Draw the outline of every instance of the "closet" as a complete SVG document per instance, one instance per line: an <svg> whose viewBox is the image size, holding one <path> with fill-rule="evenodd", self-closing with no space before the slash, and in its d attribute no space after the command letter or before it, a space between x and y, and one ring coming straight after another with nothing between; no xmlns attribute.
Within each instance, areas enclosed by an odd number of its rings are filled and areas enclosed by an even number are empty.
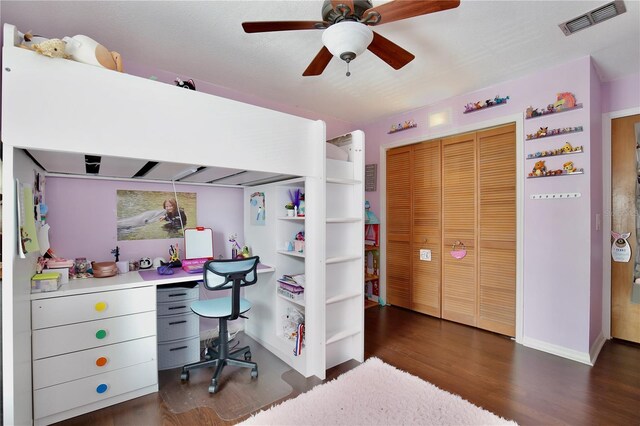
<svg viewBox="0 0 640 426"><path fill-rule="evenodd" d="M391 304L434 316L511 336L515 335L516 205L516 164L515 125L512 124L391 149L387 151L387 300ZM452 250L458 251L458 259L451 255Z"/></svg>

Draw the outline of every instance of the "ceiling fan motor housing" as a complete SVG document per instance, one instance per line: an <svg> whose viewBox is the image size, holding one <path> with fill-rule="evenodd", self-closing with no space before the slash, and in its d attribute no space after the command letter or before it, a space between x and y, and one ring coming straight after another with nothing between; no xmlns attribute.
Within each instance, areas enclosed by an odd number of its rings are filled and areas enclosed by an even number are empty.
<svg viewBox="0 0 640 426"><path fill-rule="evenodd" d="M351 11L349 15L345 17L339 10L335 10L330 0L325 0L322 9L322 15L323 21L327 22L336 23L345 20L359 20L365 11L373 7L373 6L370 0L354 0L353 2L355 11Z"/></svg>

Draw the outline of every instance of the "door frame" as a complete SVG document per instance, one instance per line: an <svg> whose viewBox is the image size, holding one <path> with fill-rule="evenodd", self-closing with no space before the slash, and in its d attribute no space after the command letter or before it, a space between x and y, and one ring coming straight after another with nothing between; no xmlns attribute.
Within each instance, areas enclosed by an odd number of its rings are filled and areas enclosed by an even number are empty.
<svg viewBox="0 0 640 426"><path fill-rule="evenodd" d="M515 123L516 127L516 269L516 301L515 342L522 343L523 337L523 318L524 294L523 290L524 228L524 144L520 142L524 140L524 117L521 112L463 126L456 127L445 130L436 129L433 133L425 132L418 136L380 145L379 149L380 195L380 221L381 225L380 242L380 295L386 303L386 229L386 151L393 148L433 139L437 139L458 134L481 130L511 123Z"/></svg>
<svg viewBox="0 0 640 426"><path fill-rule="evenodd" d="M603 218L602 222L603 238L603 267L602 322L602 332L605 339L611 339L611 258L609 249L610 243L612 211L611 198L612 195L611 190L611 150L612 146L611 133L611 124L614 119L640 114L640 106L626 109L614 111L602 114L602 153L603 187Z"/></svg>

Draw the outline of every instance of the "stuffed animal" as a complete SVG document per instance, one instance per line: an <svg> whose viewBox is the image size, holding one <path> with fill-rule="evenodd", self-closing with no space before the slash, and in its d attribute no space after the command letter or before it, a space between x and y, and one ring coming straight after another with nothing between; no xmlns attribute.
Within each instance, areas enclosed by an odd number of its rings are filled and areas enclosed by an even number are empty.
<svg viewBox="0 0 640 426"><path fill-rule="evenodd" d="M567 173L572 173L576 171L576 169L574 166L572 161L567 161L569 162L564 163L563 168Z"/></svg>
<svg viewBox="0 0 640 426"><path fill-rule="evenodd" d="M64 41L59 39L50 39L37 44L32 44L29 46L24 46L45 56L56 58L69 58L69 56L66 52L66 47Z"/></svg>
<svg viewBox="0 0 640 426"><path fill-rule="evenodd" d="M111 52L105 47L89 37L82 35L77 35L73 37L64 37L63 39L66 43L66 51L73 60L83 63L98 66L105 68L122 72L122 61L119 53L112 51Z"/></svg>
<svg viewBox="0 0 640 426"><path fill-rule="evenodd" d="M196 89L194 81L191 79L184 81L177 77L174 81L178 87L189 89L195 91Z"/></svg>
<svg viewBox="0 0 640 426"><path fill-rule="evenodd" d="M529 175L530 177L534 177L545 176L547 171L544 159L536 162L532 171Z"/></svg>
<svg viewBox="0 0 640 426"><path fill-rule="evenodd" d="M573 151L574 150L572 146L569 142L566 142L564 146L562 148L563 153L569 153Z"/></svg>

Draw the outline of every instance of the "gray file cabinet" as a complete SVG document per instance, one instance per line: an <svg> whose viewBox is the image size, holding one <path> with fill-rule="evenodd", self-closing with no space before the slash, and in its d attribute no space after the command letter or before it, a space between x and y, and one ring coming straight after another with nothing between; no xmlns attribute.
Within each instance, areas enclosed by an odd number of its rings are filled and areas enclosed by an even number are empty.
<svg viewBox="0 0 640 426"><path fill-rule="evenodd" d="M158 369L163 370L180 367L186 364L198 361L200 357L199 332L199 317L191 311L190 306L192 302L198 300L199 290L197 282L158 286L157 294Z"/></svg>

